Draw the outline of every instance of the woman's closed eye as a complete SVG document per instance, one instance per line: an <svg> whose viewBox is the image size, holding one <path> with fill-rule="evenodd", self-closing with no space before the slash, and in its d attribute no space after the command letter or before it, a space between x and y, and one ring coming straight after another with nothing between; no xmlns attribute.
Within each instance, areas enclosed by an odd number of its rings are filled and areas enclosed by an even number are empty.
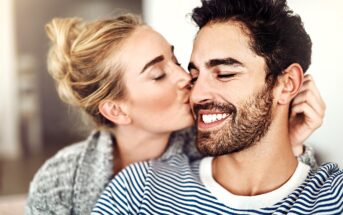
<svg viewBox="0 0 343 215"><path fill-rule="evenodd" d="M166 73L160 73L162 74L155 75L153 78L153 80L158 81L164 79L166 77Z"/></svg>

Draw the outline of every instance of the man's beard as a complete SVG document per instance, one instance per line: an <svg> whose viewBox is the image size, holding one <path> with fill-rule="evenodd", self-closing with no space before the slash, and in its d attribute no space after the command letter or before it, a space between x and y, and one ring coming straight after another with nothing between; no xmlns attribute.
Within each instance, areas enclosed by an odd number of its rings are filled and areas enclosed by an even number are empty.
<svg viewBox="0 0 343 215"><path fill-rule="evenodd" d="M201 117L198 114L199 110L217 110L222 111L225 113L231 113L231 115L227 118L224 126L218 130L212 131L202 131L197 128L196 142L198 150L204 155L213 156L218 156L241 151L250 147L259 141L267 132L272 120L272 109L273 101L272 88L266 85L262 90L252 97L246 100L238 109L231 103L223 104L214 103L198 104L193 107L197 117ZM197 119L195 123L198 123Z"/></svg>

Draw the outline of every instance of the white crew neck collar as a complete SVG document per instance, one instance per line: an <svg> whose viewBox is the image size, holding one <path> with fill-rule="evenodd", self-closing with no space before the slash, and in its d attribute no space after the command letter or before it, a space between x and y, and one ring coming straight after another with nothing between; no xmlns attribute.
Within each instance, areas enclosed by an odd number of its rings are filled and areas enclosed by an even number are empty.
<svg viewBox="0 0 343 215"><path fill-rule="evenodd" d="M290 194L305 181L310 170L309 166L299 161L295 171L291 177L287 182L277 189L273 191L264 194L253 196L241 196L233 194L220 185L213 177L212 172L212 165L213 157L206 157L201 160L199 168L200 179L204 185L219 201L228 206L237 209L259 209L269 207L277 203L286 197Z"/></svg>

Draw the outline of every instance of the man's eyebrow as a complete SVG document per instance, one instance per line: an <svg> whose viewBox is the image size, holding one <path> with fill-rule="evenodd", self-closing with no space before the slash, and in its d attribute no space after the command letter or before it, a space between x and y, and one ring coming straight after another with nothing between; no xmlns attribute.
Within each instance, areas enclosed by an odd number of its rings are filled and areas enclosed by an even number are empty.
<svg viewBox="0 0 343 215"><path fill-rule="evenodd" d="M233 65L244 66L242 65L244 64L239 61L235 59L228 57L229 58L216 59L212 59L207 62L206 65L209 68L214 67L220 65Z"/></svg>
<svg viewBox="0 0 343 215"><path fill-rule="evenodd" d="M210 68L213 67L220 65L234 65L243 66L243 63L235 59L229 57L229 58L216 59L212 59L210 60L206 63L206 67ZM190 62L188 65L188 71L191 71L193 69L198 70L194 63Z"/></svg>
<svg viewBox="0 0 343 215"><path fill-rule="evenodd" d="M146 64L145 65L140 73L140 74L144 72L147 68L153 66L153 65L158 63L164 60L164 56L163 55L159 55L161 56L158 56L153 59Z"/></svg>

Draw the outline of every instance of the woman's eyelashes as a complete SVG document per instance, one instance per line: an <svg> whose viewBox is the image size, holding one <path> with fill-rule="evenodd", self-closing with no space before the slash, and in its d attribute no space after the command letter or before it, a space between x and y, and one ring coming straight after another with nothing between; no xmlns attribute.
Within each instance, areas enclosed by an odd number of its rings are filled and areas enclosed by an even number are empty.
<svg viewBox="0 0 343 215"><path fill-rule="evenodd" d="M166 73L160 73L162 74L155 75L153 78L153 80L158 81L164 79L166 77Z"/></svg>
<svg viewBox="0 0 343 215"><path fill-rule="evenodd" d="M152 75L152 79L155 81L163 80L167 75L164 71L166 68L163 68L166 66L160 66L158 67L157 67L155 71L158 70L160 70L160 72L156 72L156 73ZM175 56L172 57L173 63L179 67L183 66L179 62Z"/></svg>
<svg viewBox="0 0 343 215"><path fill-rule="evenodd" d="M164 73L159 73L155 75L154 74L152 79L155 81L158 81L164 79L166 76L167 75L166 72L162 72ZM181 64L177 61L175 62L174 62L177 66L181 67Z"/></svg>

